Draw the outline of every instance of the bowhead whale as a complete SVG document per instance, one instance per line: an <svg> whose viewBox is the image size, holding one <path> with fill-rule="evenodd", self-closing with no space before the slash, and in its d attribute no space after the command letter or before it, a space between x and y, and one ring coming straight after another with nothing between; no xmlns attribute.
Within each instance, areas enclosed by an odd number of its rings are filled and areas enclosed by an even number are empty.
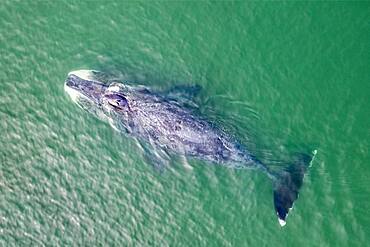
<svg viewBox="0 0 370 247"><path fill-rule="evenodd" d="M195 113L185 102L181 97L168 97L158 92L154 92L144 86L134 86L116 81L105 80L102 72L91 70L77 70L69 73L65 82L65 90L79 106L101 119L108 121L113 128L138 140L154 164L159 167L168 162L168 153L197 158L228 167L241 169L250 168L261 169L273 182L273 200L275 209L280 225L284 226L289 212L298 196L299 189L302 185L304 175L316 151L312 155L302 154L280 171L272 171L245 148L221 129Z"/></svg>

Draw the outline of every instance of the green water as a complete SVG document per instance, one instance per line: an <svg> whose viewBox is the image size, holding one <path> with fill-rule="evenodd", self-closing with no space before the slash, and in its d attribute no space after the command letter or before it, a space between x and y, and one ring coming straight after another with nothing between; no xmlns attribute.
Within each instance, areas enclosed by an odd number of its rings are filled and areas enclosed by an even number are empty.
<svg viewBox="0 0 370 247"><path fill-rule="evenodd" d="M370 2L255 2L237 3L153 2L149 3L113 1L84 3L60 1L22 1L2 0L0 6L0 246L105 246L110 245L135 246L364 246L370 242L370 169L369 165L370 113L370 52ZM194 160L189 161L193 169L187 169L176 158L164 172L158 172L149 165L134 140L119 135L107 124L96 119L76 106L64 91L63 83L68 72L77 69L95 69L111 73L125 80L163 89L182 84L199 84L204 89L196 100L203 114L249 145L257 156L278 168L291 153L316 149L318 153L306 177L299 197L284 229L279 226L273 207L271 182L263 173L252 171L236 171Z"/></svg>

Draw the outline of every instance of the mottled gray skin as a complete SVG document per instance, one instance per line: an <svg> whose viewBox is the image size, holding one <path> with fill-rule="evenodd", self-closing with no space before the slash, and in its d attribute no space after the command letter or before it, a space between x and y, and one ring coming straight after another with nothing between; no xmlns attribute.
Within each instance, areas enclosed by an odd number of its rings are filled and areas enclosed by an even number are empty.
<svg viewBox="0 0 370 247"><path fill-rule="evenodd" d="M275 211L281 225L285 225L288 214L298 196L298 192L303 182L303 178L308 165L314 156L304 155L278 173L273 173L265 166L251 155L240 145L220 129L215 127L209 122L193 113L193 111L187 108L182 104L182 100L177 101L139 86L129 86L120 82L103 83L98 72L90 71L76 71L70 73L65 83L65 89L78 105L102 119L106 120L118 131L127 133L139 141L146 152L156 166L160 166L164 163L168 163L168 153L173 153L185 156L197 158L235 168L257 167L264 171L273 181Z"/></svg>
<svg viewBox="0 0 370 247"><path fill-rule="evenodd" d="M206 160L235 168L249 167L259 163L254 161L251 155L225 133L214 126L209 122L194 114L193 111L174 100L171 100L160 94L151 92L147 88L130 86L117 82L106 84L100 82L93 79L87 80L75 74L70 73L66 81L65 86L76 91L75 93L81 94L77 102L81 106L101 118L107 119L115 128L165 151ZM90 78L94 77L91 71Z"/></svg>
<svg viewBox="0 0 370 247"><path fill-rule="evenodd" d="M240 146L235 143L222 131L213 126L207 121L195 115L188 109L173 101L168 101L164 98L158 95L146 91L138 90L134 88L128 88L126 92L126 97L129 103L130 107L123 118L128 124L128 132L144 140L150 141L161 147L176 153L199 158L227 165L240 166L251 164L252 159L247 153L242 151Z"/></svg>

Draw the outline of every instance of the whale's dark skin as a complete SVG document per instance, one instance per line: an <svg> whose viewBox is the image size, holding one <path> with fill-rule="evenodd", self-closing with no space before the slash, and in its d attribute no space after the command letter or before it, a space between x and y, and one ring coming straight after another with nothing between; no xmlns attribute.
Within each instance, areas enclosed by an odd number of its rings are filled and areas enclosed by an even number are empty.
<svg viewBox="0 0 370 247"><path fill-rule="evenodd" d="M298 195L298 190L302 184L303 176L306 169L306 164L310 162L311 158L306 156L296 164L278 174L273 173L261 162L251 154L241 145L221 129L216 127L204 118L194 114L193 110L184 106L181 101L166 97L159 93L155 93L146 88L139 86L131 86L118 82L103 82L98 79L100 72L90 71L76 71L69 74L65 82L65 89L80 106L98 117L109 121L112 126L119 131L124 132L148 146L147 151L155 157L155 162L160 164L163 160L163 154L172 153L189 157L193 157L233 168L261 168L275 183L274 196L275 208L281 224L285 226L285 219L289 211Z"/></svg>
<svg viewBox="0 0 370 247"><path fill-rule="evenodd" d="M113 120L115 128L158 147L181 155L190 156L228 166L237 167L249 167L261 164L250 155L250 154L221 130L217 128L207 121L193 114L192 110L186 108L174 100L170 100L159 94L152 92L145 88L128 86L117 82L107 85L95 81L83 80L77 76L72 74L68 78L66 82L66 86L79 90L88 97L94 99L95 103L104 113L107 116Z"/></svg>

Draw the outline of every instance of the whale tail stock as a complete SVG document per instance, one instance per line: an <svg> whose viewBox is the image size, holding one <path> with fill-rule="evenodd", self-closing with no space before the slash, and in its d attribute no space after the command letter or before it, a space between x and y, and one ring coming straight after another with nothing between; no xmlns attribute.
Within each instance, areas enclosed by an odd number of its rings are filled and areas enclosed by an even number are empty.
<svg viewBox="0 0 370 247"><path fill-rule="evenodd" d="M318 151L314 150L312 155L300 154L296 161L280 172L275 174L275 178L273 182L273 192L274 204L276 212L280 225L283 226L286 224L286 219L288 215L290 209L292 209L294 201L298 198L299 189L300 189L303 183L303 179L306 172L317 152Z"/></svg>

